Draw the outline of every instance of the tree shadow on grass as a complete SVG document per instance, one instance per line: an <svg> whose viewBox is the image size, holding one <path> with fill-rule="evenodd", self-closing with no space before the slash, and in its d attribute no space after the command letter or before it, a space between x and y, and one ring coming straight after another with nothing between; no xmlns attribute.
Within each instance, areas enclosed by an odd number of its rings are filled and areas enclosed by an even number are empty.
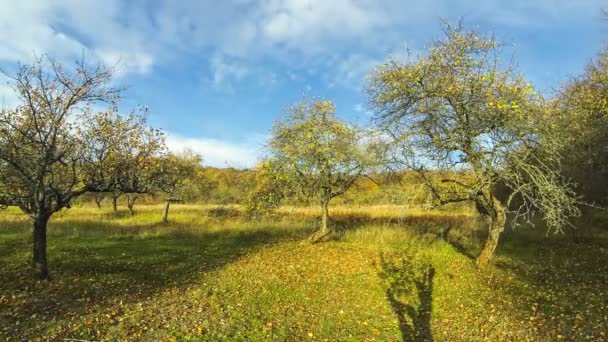
<svg viewBox="0 0 608 342"><path fill-rule="evenodd" d="M355 229L371 225L396 226L413 227L421 233L433 233L442 236L447 235L449 231L455 228L459 228L467 225L474 221L474 217L468 215L454 214L447 214L436 212L430 212L427 214L408 214L407 212L401 215L389 216L373 216L367 213L362 213L354 212L352 213L341 213L329 215L331 222L338 230L346 230Z"/></svg>
<svg viewBox="0 0 608 342"><path fill-rule="evenodd" d="M387 261L385 257L381 257L381 268L380 276L387 282L386 296L398 320L401 333L404 341L433 341L431 325L433 282L435 271L434 267L426 263L417 263L413 262L408 258L404 258L398 261ZM410 304L413 302L418 304L416 305Z"/></svg>
<svg viewBox="0 0 608 342"><path fill-rule="evenodd" d="M482 234L475 233L468 237L449 236L442 238L447 242L459 253L472 261L476 260L477 256L479 255L480 249L484 240Z"/></svg>
<svg viewBox="0 0 608 342"><path fill-rule="evenodd" d="M26 226L22 227L23 232L19 235L4 234L0 239L0 251L6 247L15 255L0 254L2 273L0 280L0 321L9 329L0 332L0 341L5 335L20 339L45 335L47 327L85 314L98 313L103 320L103 311L131 302L139 302L167 289L185 289L199 283L203 274L220 268L260 246L293 239L295 231L284 229L263 229L204 231L184 231L174 230L146 235L144 229L130 227L129 233L119 234L109 228L108 235L91 233L69 236L72 230L85 232L99 228L99 223L78 223L78 227L69 227L75 223L58 222L51 225L48 231L64 231L66 236L50 235L49 240L49 261L54 278L49 282L32 279L28 253L31 248ZM61 333L57 336L73 337L68 333Z"/></svg>
<svg viewBox="0 0 608 342"><path fill-rule="evenodd" d="M588 340L605 340L605 311L602 304L608 302L608 294L605 290L607 282L608 267L605 262L604 253L596 240L593 244L575 243L570 237L563 235L547 235L543 226L533 228L529 227L520 227L516 229L506 229L502 236L490 269L494 276L485 286L496 288L501 294L492 301L500 303L497 307L507 308L514 321L528 321L533 316L535 335L525 336L537 340L557 340L556 336L562 335L565 340L577 340L586 335ZM584 312L585 320L577 318L580 312Z"/></svg>
<svg viewBox="0 0 608 342"><path fill-rule="evenodd" d="M480 222L478 217L469 215L430 212L427 214L422 214L408 215L406 212L403 216L385 217L374 217L366 213L353 213L333 215L330 218L330 223L335 226L338 232L342 232L359 229L370 226L398 227L412 231L418 234L431 234L453 246L456 251L470 259L474 260L479 252L480 248L487 235L487 229L478 229L481 227L485 227L485 223Z"/></svg>

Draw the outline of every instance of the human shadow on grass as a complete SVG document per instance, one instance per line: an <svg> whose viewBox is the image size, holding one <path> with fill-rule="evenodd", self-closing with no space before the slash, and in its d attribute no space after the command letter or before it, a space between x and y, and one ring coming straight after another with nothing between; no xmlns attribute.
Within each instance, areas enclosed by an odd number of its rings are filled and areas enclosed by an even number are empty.
<svg viewBox="0 0 608 342"><path fill-rule="evenodd" d="M176 231L148 236L144 234L119 234L105 236L96 234L71 237L49 236L49 263L56 277L50 282L42 282L32 279L27 260L15 262L15 258L10 259L11 266L0 278L0 294L5 295L6 301L0 303L0 320L9 330L10 335L23 337L44 336L44 329L49 323L94 312L102 312L106 308L141 301L167 289L185 289L199 282L203 273L218 269L246 254L259 246L276 243L294 238L294 232L286 229L260 229L206 232ZM71 228L69 223L50 224L49 231L87 230L97 228L98 224L81 223L78 228ZM31 249L31 243L21 236L21 244L10 240L0 241L0 250L5 243L14 252ZM9 264L9 257L0 258L0 264ZM34 325L39 326L43 330L34 330Z"/></svg>
<svg viewBox="0 0 608 342"><path fill-rule="evenodd" d="M386 296L398 320L401 333L404 341L433 341L431 325L433 282L435 271L434 267L426 263L415 262L406 257L399 260L388 260L384 257L381 257L381 268L380 275L387 283ZM417 306L411 303L417 303Z"/></svg>

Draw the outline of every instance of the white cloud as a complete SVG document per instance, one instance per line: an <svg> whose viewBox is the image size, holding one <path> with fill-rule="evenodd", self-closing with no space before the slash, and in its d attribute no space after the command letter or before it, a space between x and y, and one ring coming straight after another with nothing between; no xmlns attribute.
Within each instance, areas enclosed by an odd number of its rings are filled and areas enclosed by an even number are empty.
<svg viewBox="0 0 608 342"><path fill-rule="evenodd" d="M210 70L210 82L214 89L221 92L234 93L236 85L246 79L251 80L255 80L260 90L268 91L275 88L281 81L279 75L275 72L262 66L248 63L245 60L218 54L216 54L210 58L209 72Z"/></svg>
<svg viewBox="0 0 608 342"><path fill-rule="evenodd" d="M400 61L414 61L419 57L420 51L409 49L407 44L403 44L379 56L374 56L369 54L357 53L347 55L342 59L336 62L332 69L333 73L331 76L335 79L329 80L331 84L339 84L344 87L348 87L361 91L364 85L365 79L370 72L383 63L391 60Z"/></svg>
<svg viewBox="0 0 608 342"><path fill-rule="evenodd" d="M382 12L382 7L377 5L376 1L335 0L331 1L321 0L283 0L279 1L264 1L261 6L262 26L263 35L273 43L284 44L296 49L318 49L318 44L337 39L350 39L387 24Z"/></svg>
<svg viewBox="0 0 608 342"><path fill-rule="evenodd" d="M1 33L0 36L0 61L31 60L34 52L41 53L55 51L58 57L69 55L82 50L83 46L79 42L52 28L49 21L49 13L52 7L50 3L29 1L19 1L15 2L11 1L0 1L0 24Z"/></svg>
<svg viewBox="0 0 608 342"><path fill-rule="evenodd" d="M212 82L216 89L223 89L232 90L232 81L240 81L249 74L250 70L245 65L233 60L230 60L224 56L217 54L210 59L210 66Z"/></svg>
<svg viewBox="0 0 608 342"><path fill-rule="evenodd" d="M125 51L102 48L100 49L95 49L95 55L106 65L112 67L116 67L118 75L122 75L129 72L135 72L143 74L148 73L152 68L154 64L154 60L151 55L137 51Z"/></svg>
<svg viewBox="0 0 608 342"><path fill-rule="evenodd" d="M176 134L169 133L167 136L167 144L170 150L174 152L180 152L188 149L200 154L203 158L203 164L218 167L250 168L255 166L261 157L261 143L253 141L246 143L234 143L216 139L184 137Z"/></svg>
<svg viewBox="0 0 608 342"><path fill-rule="evenodd" d="M202 59L211 72L212 85L230 81L235 84L249 77L259 77L265 74L258 69L289 65L295 69L322 67L326 70L337 70L337 80L331 80L330 84L351 84L363 74L362 70L412 36L422 39L423 33L436 32L440 16L453 20L463 15L466 21L513 27L550 25L557 26L572 25L593 13L599 15L603 0L538 0L488 1L466 0L409 1L399 0L244 0L220 1L211 0L189 1L158 0L152 3L122 0L90 1L84 0L0 0L0 63L31 59L33 53L48 53L63 60L79 55L84 51L111 66L119 60L120 74L136 73L145 74L160 64L180 63L185 56Z"/></svg>
<svg viewBox="0 0 608 342"><path fill-rule="evenodd" d="M346 57L337 63L334 69L334 73L332 83L336 83L346 87L354 88L358 90L362 87L365 75L371 70L383 61L366 55L357 54L353 54Z"/></svg>
<svg viewBox="0 0 608 342"><path fill-rule="evenodd" d="M31 61L34 55L47 54L62 61L70 61L84 53L93 60L100 61L111 67L120 59L120 75L132 72L143 73L149 72L153 64L153 57L145 47L146 31L139 31L120 24L121 12L120 0L109 0L104 2L67 0L47 1L25 0L18 1L0 0L0 31L0 62Z"/></svg>

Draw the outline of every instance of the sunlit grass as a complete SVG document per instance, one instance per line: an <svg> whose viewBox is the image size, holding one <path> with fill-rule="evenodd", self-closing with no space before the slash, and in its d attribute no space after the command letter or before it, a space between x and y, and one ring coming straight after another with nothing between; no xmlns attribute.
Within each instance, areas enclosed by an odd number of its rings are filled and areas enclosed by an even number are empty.
<svg viewBox="0 0 608 342"><path fill-rule="evenodd" d="M133 216L122 210L115 214L110 208L78 207L52 217L49 227L49 260L54 279L49 283L32 280L29 268L31 242L29 220L13 208L0 212L0 340L60 340L66 338L92 340L321 340L407 340L433 337L436 341L501 340L601 340L606 337L607 287L606 240L602 237L576 244L567 236L545 237L543 229L507 231L492 266L480 271L470 258L478 251L485 226L472 212L432 211L396 206L364 207L358 208L336 207L331 210L332 223L340 229L332 241L316 245L300 243L318 224L318 208L283 207L275 218L250 223L239 206L173 205L166 225L161 223L162 205L140 205Z"/></svg>

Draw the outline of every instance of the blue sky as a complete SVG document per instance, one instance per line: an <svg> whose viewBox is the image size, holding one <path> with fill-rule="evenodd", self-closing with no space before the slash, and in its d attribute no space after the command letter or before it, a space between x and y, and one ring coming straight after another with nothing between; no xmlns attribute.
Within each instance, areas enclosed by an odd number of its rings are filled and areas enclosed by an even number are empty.
<svg viewBox="0 0 608 342"><path fill-rule="evenodd" d="M432 41L440 35L440 17L454 22L462 17L467 27L484 32L493 32L501 40L509 44L508 54L514 56L521 72L542 91L549 93L564 80L580 72L588 61L606 44L608 37L608 21L602 17L601 7L608 4L600 0L438 0L434 1L380 0L239 0L228 1L112 0L97 1L75 0L0 0L0 66L8 68L18 61L30 61L34 53L46 53L67 63L84 52L91 58L119 68L117 82L128 86L121 108L127 112L139 104L148 106L150 122L168 133L168 145L176 151L188 147L202 154L207 165L249 167L255 164L273 121L279 117L285 107L305 96L318 96L334 100L340 116L346 120L364 122L368 119L363 79L370 69L389 58L403 58L408 50L415 54L423 53ZM0 84L0 99L6 105L14 101L14 96L3 80Z"/></svg>

